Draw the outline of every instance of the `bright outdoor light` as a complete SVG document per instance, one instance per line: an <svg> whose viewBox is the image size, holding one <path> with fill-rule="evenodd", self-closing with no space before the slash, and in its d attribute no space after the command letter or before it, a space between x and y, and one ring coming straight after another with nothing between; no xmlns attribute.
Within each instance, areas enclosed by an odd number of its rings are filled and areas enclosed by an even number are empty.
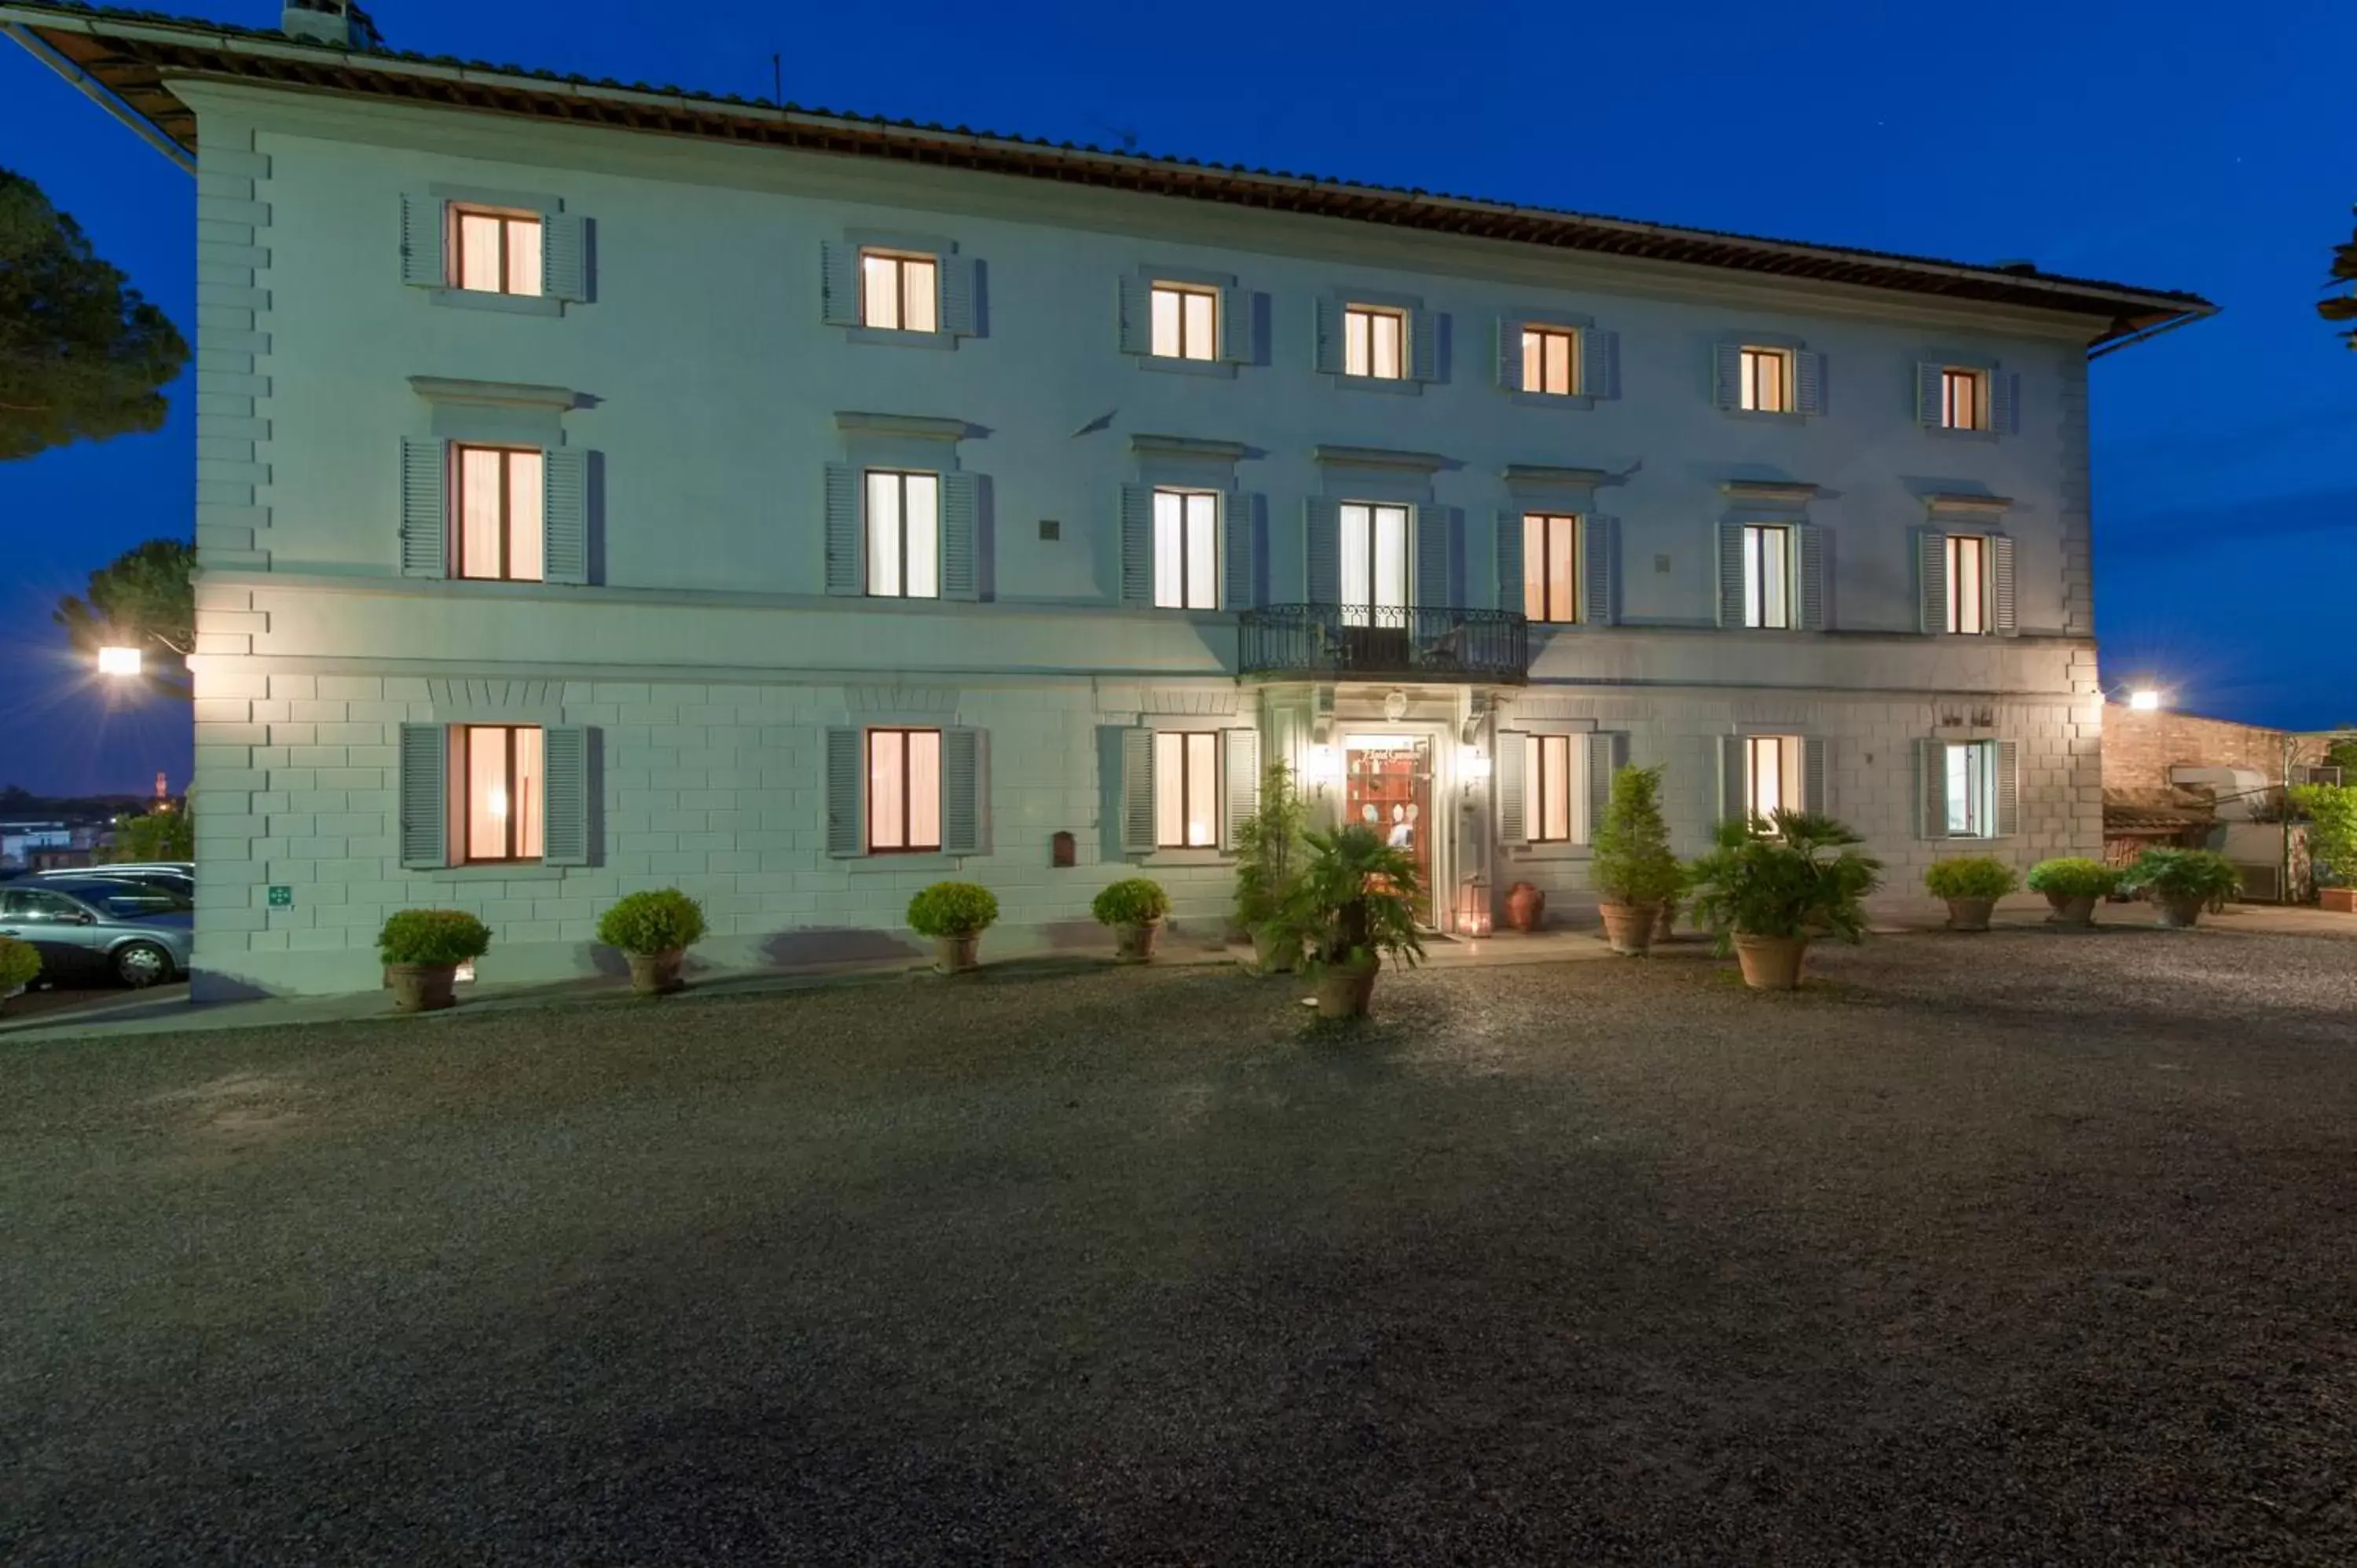
<svg viewBox="0 0 2357 1568"><path fill-rule="evenodd" d="M2139 688L2130 693L2128 703L2130 709L2139 711L2157 711L2162 704L2162 693L2152 688Z"/></svg>
<svg viewBox="0 0 2357 1568"><path fill-rule="evenodd" d="M117 676L138 675L142 670L142 651L137 647L106 646L99 649L97 666L100 673Z"/></svg>

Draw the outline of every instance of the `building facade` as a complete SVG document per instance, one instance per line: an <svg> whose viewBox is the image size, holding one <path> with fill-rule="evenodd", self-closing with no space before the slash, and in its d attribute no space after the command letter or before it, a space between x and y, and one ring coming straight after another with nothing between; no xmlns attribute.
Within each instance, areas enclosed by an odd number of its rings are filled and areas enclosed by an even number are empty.
<svg viewBox="0 0 2357 1568"><path fill-rule="evenodd" d="M2096 854L2102 840L2101 714L2089 561L2088 351L2208 309L2187 295L1671 231L623 90L145 19L10 5L0 16L193 161L199 191L199 985L216 993L373 986L377 926L404 906L470 908L496 929L487 979L587 971L597 914L623 891L676 885L705 901L714 963L802 962L897 942L910 893L947 875L993 887L1008 944L1082 940L1096 888L1141 871L1169 887L1180 922L1217 922L1232 888L1229 845L1267 760L1290 763L1324 817L1373 822L1424 865L1436 929L1477 925L1516 880L1576 908L1609 769L1658 763L1683 849L1728 814L1806 803L1856 824L1905 885L1937 854Z"/></svg>

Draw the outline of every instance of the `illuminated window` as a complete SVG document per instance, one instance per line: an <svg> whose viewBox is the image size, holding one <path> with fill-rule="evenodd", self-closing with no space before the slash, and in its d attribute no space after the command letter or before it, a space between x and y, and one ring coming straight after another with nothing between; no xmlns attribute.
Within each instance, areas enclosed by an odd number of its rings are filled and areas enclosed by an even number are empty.
<svg viewBox="0 0 2357 1568"><path fill-rule="evenodd" d="M931 257L869 250L861 252L861 322L868 328L929 333L938 330L937 261Z"/></svg>
<svg viewBox="0 0 2357 1568"><path fill-rule="evenodd" d="M1987 407L1987 381L1986 371L1952 367L1942 370L1942 427L1957 430L1981 430L1988 428Z"/></svg>
<svg viewBox="0 0 2357 1568"><path fill-rule="evenodd" d="M1339 507L1342 618L1348 625L1394 628L1405 627L1408 593L1410 510L1407 506L1346 503Z"/></svg>
<svg viewBox="0 0 2357 1568"><path fill-rule="evenodd" d="M1986 540L1977 535L1957 534L1945 537L1948 606L1947 628L1951 633L1978 635L1989 631L1987 610Z"/></svg>
<svg viewBox="0 0 2357 1568"><path fill-rule="evenodd" d="M1154 602L1157 607L1194 609L1217 609L1217 497L1211 492L1157 489L1154 493Z"/></svg>
<svg viewBox="0 0 2357 1568"><path fill-rule="evenodd" d="M939 524L939 476L930 473L870 470L866 475L867 594L872 596L939 597L940 529Z"/></svg>
<svg viewBox="0 0 2357 1568"><path fill-rule="evenodd" d="M867 731L867 848L873 854L939 851L942 843L941 731L895 728Z"/></svg>
<svg viewBox="0 0 2357 1568"><path fill-rule="evenodd" d="M1211 289L1157 282L1151 288L1152 353L1157 357L1211 360L1217 357L1218 295Z"/></svg>
<svg viewBox="0 0 2357 1568"><path fill-rule="evenodd" d="M1992 837L1995 819L1995 785L1997 764L1996 745L1994 741L1951 743L1944 746L1946 826L1948 835L1957 837Z"/></svg>
<svg viewBox="0 0 2357 1568"><path fill-rule="evenodd" d="M1524 533L1525 615L1533 622L1575 623L1578 618L1578 518L1563 514L1526 513L1523 519Z"/></svg>
<svg viewBox="0 0 2357 1568"><path fill-rule="evenodd" d="M459 446L453 447L457 495L456 555L457 575L463 578L538 581L544 579L544 454L534 450Z"/></svg>
<svg viewBox="0 0 2357 1568"><path fill-rule="evenodd" d="M542 220L538 214L459 206L451 208L451 275L457 289L529 296L542 295Z"/></svg>
<svg viewBox="0 0 2357 1568"><path fill-rule="evenodd" d="M1155 734L1154 796L1157 847L1165 848L1205 848L1217 846L1219 801L1218 738L1216 732L1163 732Z"/></svg>
<svg viewBox="0 0 2357 1568"><path fill-rule="evenodd" d="M1803 777L1803 744L1800 736L1760 735L1745 737L1745 775L1743 791L1746 811L1751 818L1770 819L1776 811L1799 811L1804 809L1805 800Z"/></svg>
<svg viewBox="0 0 2357 1568"><path fill-rule="evenodd" d="M1406 314L1401 310L1353 305L1343 309L1346 375L1387 380L1405 379L1407 373Z"/></svg>
<svg viewBox="0 0 2357 1568"><path fill-rule="evenodd" d="M1523 392L1554 395L1571 395L1577 384L1577 334L1567 329L1526 328L1522 332Z"/></svg>
<svg viewBox="0 0 2357 1568"><path fill-rule="evenodd" d="M1742 542L1744 582L1745 627L1758 628L1789 628L1792 625L1791 602L1791 529L1779 525L1748 525L1743 528Z"/></svg>
<svg viewBox="0 0 2357 1568"><path fill-rule="evenodd" d="M1792 413L1792 354L1786 349L1745 346L1739 349L1738 406L1745 411Z"/></svg>
<svg viewBox="0 0 2357 1568"><path fill-rule="evenodd" d="M543 730L528 726L457 725L454 768L463 789L464 858L468 863L533 861L543 857L544 803Z"/></svg>
<svg viewBox="0 0 2357 1568"><path fill-rule="evenodd" d="M1530 735L1525 748L1525 808L1531 843L1571 843L1578 836L1576 820L1579 807L1584 804L1584 791L1574 788L1574 738L1568 735Z"/></svg>

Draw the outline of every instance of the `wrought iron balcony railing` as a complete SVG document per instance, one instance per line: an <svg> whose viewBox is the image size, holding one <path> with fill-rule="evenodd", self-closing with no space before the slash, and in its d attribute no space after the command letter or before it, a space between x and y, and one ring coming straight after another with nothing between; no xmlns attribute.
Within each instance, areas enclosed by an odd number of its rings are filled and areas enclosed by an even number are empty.
<svg viewBox="0 0 2357 1568"><path fill-rule="evenodd" d="M1329 604L1298 604L1258 607L1240 613L1240 672L1245 675L1291 675L1405 680L1524 682L1528 672L1528 624L1522 613L1490 609Z"/></svg>

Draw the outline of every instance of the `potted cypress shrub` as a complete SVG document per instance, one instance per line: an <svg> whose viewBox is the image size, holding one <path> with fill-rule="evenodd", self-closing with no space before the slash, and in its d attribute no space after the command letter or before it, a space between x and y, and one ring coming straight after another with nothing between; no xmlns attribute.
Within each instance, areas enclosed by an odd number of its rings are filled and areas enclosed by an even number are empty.
<svg viewBox="0 0 2357 1568"><path fill-rule="evenodd" d="M1091 909L1096 921L1115 930L1117 961L1127 963L1151 962L1169 907L1168 897L1160 885L1148 878L1135 877L1116 881L1096 894Z"/></svg>
<svg viewBox="0 0 2357 1568"><path fill-rule="evenodd" d="M705 919L699 902L678 889L637 891L624 897L604 913L597 927L597 940L624 952L630 966L633 990L642 995L664 995L683 988L681 972L684 951L705 933Z"/></svg>
<svg viewBox="0 0 2357 1568"><path fill-rule="evenodd" d="M1300 873L1308 807L1295 787L1291 771L1283 761L1271 761L1263 770L1257 811L1237 826L1235 850L1237 861L1236 921L1248 931L1254 949L1254 970L1259 973L1289 972L1299 966L1300 943L1285 917Z"/></svg>
<svg viewBox="0 0 2357 1568"><path fill-rule="evenodd" d="M936 940L936 968L945 973L965 973L977 970L979 935L998 918L998 905L989 890L971 883L946 881L927 886L913 897L908 908L908 921L913 929Z"/></svg>
<svg viewBox="0 0 2357 1568"><path fill-rule="evenodd" d="M1329 834L1306 834L1309 854L1289 904L1286 922L1301 944L1316 983L1318 1014L1323 1019L1362 1018L1368 1012L1374 983L1385 954L1405 968L1423 956L1415 911L1418 886L1415 864L1408 852L1387 844L1371 826L1351 823Z"/></svg>
<svg viewBox="0 0 2357 1568"><path fill-rule="evenodd" d="M1995 902L2016 890L2020 883L2014 866L1995 856L1980 855L1936 859L1924 872L1923 880L1928 892L1948 903L1948 929L1964 932L1987 932Z"/></svg>
<svg viewBox="0 0 2357 1568"><path fill-rule="evenodd" d="M2153 848L2146 850L2129 868L2119 883L2123 891L2144 896L2156 906L2159 926L2186 929L2197 925L2203 908L2224 902L2240 890L2240 878L2232 863L2222 854L2201 849Z"/></svg>
<svg viewBox="0 0 2357 1568"><path fill-rule="evenodd" d="M1643 956L1653 943L1663 906L1675 899L1683 885L1683 870L1671 847L1660 801L1661 768L1625 766L1614 772L1604 818L1594 833L1589 883L1601 896L1599 909L1606 936L1615 953Z"/></svg>
<svg viewBox="0 0 2357 1568"><path fill-rule="evenodd" d="M492 933L477 916L465 911L446 909L402 909L388 918L381 930L378 944L396 1010L405 1012L440 1010L455 1004L454 985L457 965L481 957L490 948Z"/></svg>
<svg viewBox="0 0 2357 1568"><path fill-rule="evenodd" d="M22 993L39 975L42 966L39 950L31 943L12 937L0 937L0 1010L5 1010L7 1000Z"/></svg>
<svg viewBox="0 0 2357 1568"><path fill-rule="evenodd" d="M1839 821L1820 813L1780 811L1770 816L1765 834L1740 819L1723 822L1717 830L1716 848L1692 864L1693 913L1715 933L1718 952L1737 955L1747 984L1760 989L1797 988L1808 942L1820 933L1856 944L1864 935L1863 898L1879 885L1880 862L1857 848L1863 839Z"/></svg>
<svg viewBox="0 0 2357 1568"><path fill-rule="evenodd" d="M2120 876L2115 869L2100 862L2082 857L2057 857L2040 862L2029 873L2027 882L2031 890L2044 895L2053 911L2053 921L2067 929L2092 929L2096 903L2115 891Z"/></svg>

